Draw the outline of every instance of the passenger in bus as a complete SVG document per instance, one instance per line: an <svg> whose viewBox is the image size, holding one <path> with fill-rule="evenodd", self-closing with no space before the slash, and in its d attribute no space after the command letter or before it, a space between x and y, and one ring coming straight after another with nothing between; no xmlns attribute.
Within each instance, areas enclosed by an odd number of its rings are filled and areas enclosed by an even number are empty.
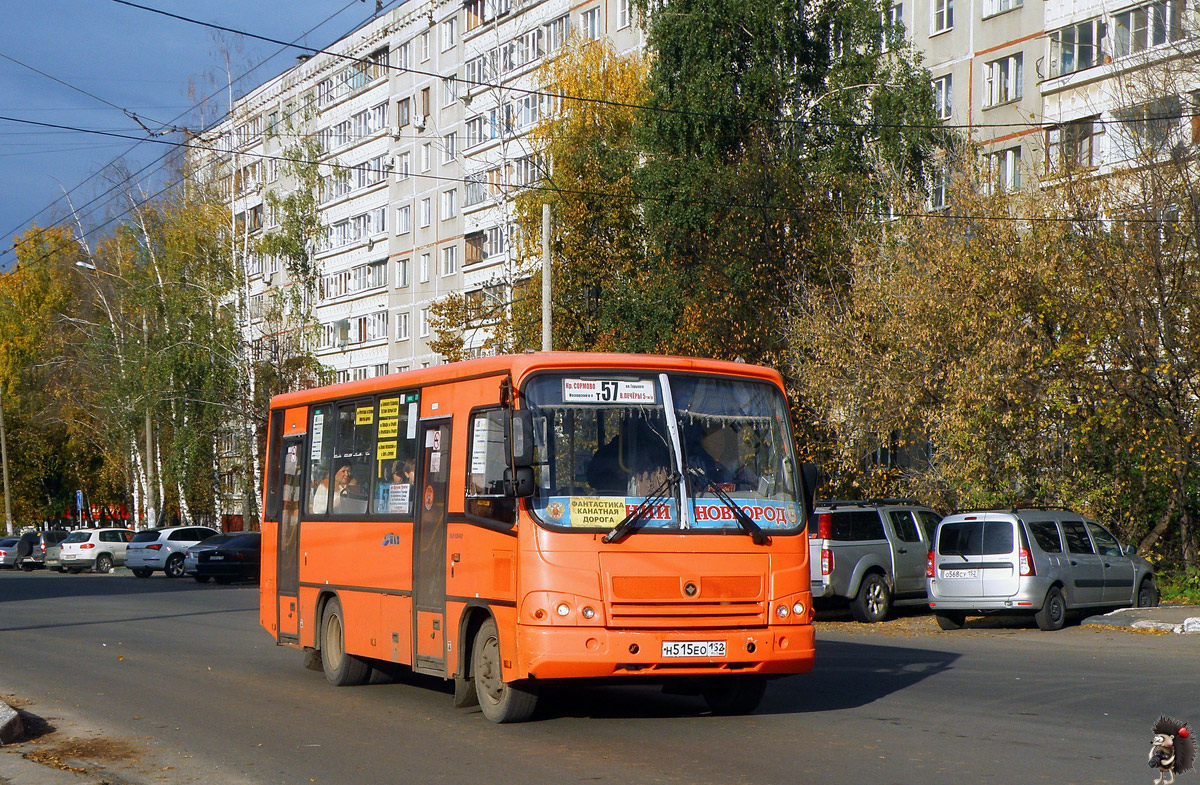
<svg viewBox="0 0 1200 785"><path fill-rule="evenodd" d="M622 469L620 465L620 436L614 436L611 440L596 450L588 466L587 473L588 482L597 494L608 496L622 496L626 494L626 489L631 476L629 472Z"/></svg>
<svg viewBox="0 0 1200 785"><path fill-rule="evenodd" d="M366 499L361 491L361 487L353 473L350 462L344 461L339 464L334 476L332 512L346 514L346 513L365 512L366 506Z"/></svg>
<svg viewBox="0 0 1200 785"><path fill-rule="evenodd" d="M326 514L328 510L328 506L329 486L327 474L323 474L318 482L312 486L312 494L308 508L309 514L321 515Z"/></svg>
<svg viewBox="0 0 1200 785"><path fill-rule="evenodd" d="M670 465L670 454L664 442L651 439L643 442L643 447L638 452L634 461L634 473L628 484L627 496L644 497L661 491L671 470Z"/></svg>
<svg viewBox="0 0 1200 785"><path fill-rule="evenodd" d="M696 426L685 430L685 450L689 468L700 470L705 478L719 485L726 491L755 489L758 485L758 479L749 469L741 458L737 431L723 424Z"/></svg>

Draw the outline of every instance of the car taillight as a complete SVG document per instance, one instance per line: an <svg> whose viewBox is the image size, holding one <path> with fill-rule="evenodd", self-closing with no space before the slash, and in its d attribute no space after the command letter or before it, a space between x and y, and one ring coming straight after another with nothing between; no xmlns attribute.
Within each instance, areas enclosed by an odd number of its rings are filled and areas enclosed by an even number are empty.
<svg viewBox="0 0 1200 785"><path fill-rule="evenodd" d="M1019 552L1019 574L1022 576L1034 576L1035 572L1029 551L1025 548L1021 548Z"/></svg>
<svg viewBox="0 0 1200 785"><path fill-rule="evenodd" d="M45 552L47 547L45 543L39 543L39 549L43 552Z"/></svg>
<svg viewBox="0 0 1200 785"><path fill-rule="evenodd" d="M145 547L151 550L155 550L155 551L159 550L163 547L162 543L155 543Z"/></svg>
<svg viewBox="0 0 1200 785"><path fill-rule="evenodd" d="M925 578L935 578L934 555L933 550L930 550L927 555L927 559L925 571Z"/></svg>
<svg viewBox="0 0 1200 785"><path fill-rule="evenodd" d="M229 554L230 560L235 561L245 561L245 556L243 553L236 552Z"/></svg>
<svg viewBox="0 0 1200 785"><path fill-rule="evenodd" d="M830 575L833 568L834 559L833 552L827 548L822 548L821 553L821 574L824 576Z"/></svg>
<svg viewBox="0 0 1200 785"><path fill-rule="evenodd" d="M94 543L84 543L79 546L82 549L91 549L95 547L96 547Z"/></svg>
<svg viewBox="0 0 1200 785"><path fill-rule="evenodd" d="M825 512L818 515L818 536L823 539L832 539L832 513Z"/></svg>

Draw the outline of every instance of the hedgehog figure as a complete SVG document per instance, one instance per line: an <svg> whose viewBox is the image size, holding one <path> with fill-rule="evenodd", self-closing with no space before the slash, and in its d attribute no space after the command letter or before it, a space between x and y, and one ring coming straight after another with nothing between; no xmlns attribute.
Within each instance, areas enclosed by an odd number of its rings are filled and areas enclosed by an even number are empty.
<svg viewBox="0 0 1200 785"><path fill-rule="evenodd" d="M1172 785L1176 773L1185 773L1193 767L1195 751L1190 732L1185 723L1179 722L1172 718L1163 715L1154 724L1152 746L1149 757L1149 766L1158 769L1159 775L1153 785Z"/></svg>

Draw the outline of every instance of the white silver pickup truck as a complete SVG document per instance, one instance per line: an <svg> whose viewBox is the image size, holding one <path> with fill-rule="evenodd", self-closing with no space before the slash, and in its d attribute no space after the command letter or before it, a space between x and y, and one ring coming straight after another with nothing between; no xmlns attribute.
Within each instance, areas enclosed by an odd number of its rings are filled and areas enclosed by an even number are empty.
<svg viewBox="0 0 1200 785"><path fill-rule="evenodd" d="M846 598L855 618L861 622L879 622L886 618L894 603L925 602L925 570L932 537L941 516L929 507L910 499L873 499L862 501L829 501L817 503L810 532L811 591L814 599Z"/></svg>

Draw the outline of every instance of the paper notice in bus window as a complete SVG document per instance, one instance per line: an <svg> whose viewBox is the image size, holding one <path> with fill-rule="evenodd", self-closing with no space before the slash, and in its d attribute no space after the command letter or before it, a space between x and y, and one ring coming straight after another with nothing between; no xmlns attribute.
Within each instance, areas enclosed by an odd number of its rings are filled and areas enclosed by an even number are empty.
<svg viewBox="0 0 1200 785"><path fill-rule="evenodd" d="M323 427L324 413L319 413L314 415L313 419L311 459L314 461L319 461L322 455L323 441Z"/></svg>
<svg viewBox="0 0 1200 785"><path fill-rule="evenodd" d="M624 498L590 497L570 497L569 502L569 525L574 527L607 528L615 527L627 514L626 505ZM548 509L548 515L553 520L555 511L552 502Z"/></svg>
<svg viewBox="0 0 1200 785"><path fill-rule="evenodd" d="M396 483L389 486L388 503L388 511L392 513L401 513L408 512L410 508L410 503L411 485L407 483Z"/></svg>
<svg viewBox="0 0 1200 785"><path fill-rule="evenodd" d="M399 397L379 400L379 408L378 415L381 419L386 418L394 418L398 417L399 413L400 402Z"/></svg>
<svg viewBox="0 0 1200 785"><path fill-rule="evenodd" d="M655 385L653 381L635 381L599 380L571 379L563 379L563 403L635 404L653 404L657 402Z"/></svg>
<svg viewBox="0 0 1200 785"><path fill-rule="evenodd" d="M394 460L397 454L397 443L394 439L389 441L381 441L377 442L376 457L379 461Z"/></svg>
<svg viewBox="0 0 1200 785"><path fill-rule="evenodd" d="M381 418L378 423L378 430L377 434L378 438L383 439L396 438L398 434L398 420L394 418L385 419Z"/></svg>
<svg viewBox="0 0 1200 785"><path fill-rule="evenodd" d="M374 408L371 406L364 406L356 408L356 426L371 425L374 421Z"/></svg>
<svg viewBox="0 0 1200 785"><path fill-rule="evenodd" d="M489 437L489 431L490 421L485 417L480 417L475 420L475 429L473 437L470 474L485 475L487 467L487 452Z"/></svg>
<svg viewBox="0 0 1200 785"><path fill-rule="evenodd" d="M439 474L441 470L440 464L442 455L440 451L435 451L430 453L430 472L435 475Z"/></svg>

